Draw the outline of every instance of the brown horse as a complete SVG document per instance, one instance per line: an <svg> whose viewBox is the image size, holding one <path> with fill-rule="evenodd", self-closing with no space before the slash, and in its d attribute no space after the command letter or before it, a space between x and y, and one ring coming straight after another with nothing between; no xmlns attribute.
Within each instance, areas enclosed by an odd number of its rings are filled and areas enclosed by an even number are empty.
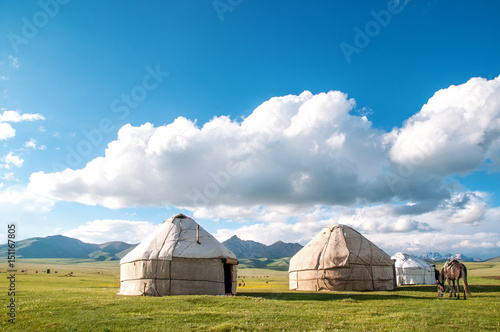
<svg viewBox="0 0 500 332"><path fill-rule="evenodd" d="M444 283L446 279L449 287L450 293L449 297L453 296L460 300L460 290L459 281L461 277L464 284L464 294L463 298L466 299L466 293L470 298L471 294L468 286L467 279L467 269L464 264L461 263L457 260L452 259L446 262L441 272L435 270L436 275L436 279L438 291L438 297L442 297L445 292L445 288ZM452 281L453 287L450 286L450 280Z"/></svg>

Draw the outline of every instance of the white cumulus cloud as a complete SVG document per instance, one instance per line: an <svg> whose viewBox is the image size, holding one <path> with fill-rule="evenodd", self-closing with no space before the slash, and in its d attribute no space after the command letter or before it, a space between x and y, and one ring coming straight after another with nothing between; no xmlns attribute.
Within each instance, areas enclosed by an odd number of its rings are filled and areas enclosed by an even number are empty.
<svg viewBox="0 0 500 332"><path fill-rule="evenodd" d="M31 121L44 120L44 119L43 115L36 113L37 114L32 114L24 113L26 114L21 114L17 111L11 110L7 110L0 114L0 122L14 122Z"/></svg>
<svg viewBox="0 0 500 332"><path fill-rule="evenodd" d="M368 201L387 199L393 195L381 172L387 162L381 132L373 128L366 118L349 114L355 103L341 92L333 91L316 95L306 92L298 96L275 97L264 103L240 123L223 116L214 118L200 128L192 121L179 116L173 123L157 127L147 123L138 127L127 125L119 130L118 139L109 144L104 156L93 160L80 170L68 170L58 173L37 173L32 175L30 186L33 190L52 198L76 201L91 205L100 204L112 208L139 205L172 205L190 207L199 206L273 204L350 204L360 199Z"/></svg>
<svg viewBox="0 0 500 332"><path fill-rule="evenodd" d="M1 176L0 175L0 179L8 181L18 181L13 172L8 172L6 173Z"/></svg>
<svg viewBox="0 0 500 332"><path fill-rule="evenodd" d="M466 191L447 179L451 176L477 170L481 166L494 164L500 149L500 77L492 80L473 78L465 83L438 91L420 110L400 127L388 132L375 128L363 112L356 110L355 100L340 91L316 94L306 91L300 94L272 98L259 106L246 118L235 120L225 116L216 117L201 126L194 121L181 117L168 124L158 126L148 123L139 126L125 125L119 130L117 139L108 144L104 155L89 162L84 168L51 173L40 172L32 174L28 187L30 191L51 200L73 201L89 205L100 205L114 209L138 206L172 206L192 210L195 217L241 222L253 220L253 225L243 224L237 232L249 238L264 234L268 241L278 240L277 235L286 233L290 239L307 240L328 223L346 223L369 235L374 241L387 242L387 234L391 234L391 244L419 251L425 250L425 243L437 243L436 248L449 248L457 238L443 240L443 235L453 227L459 227L463 233L474 227L474 235L484 227L493 225L495 209L489 207L484 193ZM468 235L459 241L469 240L471 249L478 250L498 241L494 235L480 240ZM221 238L230 233L226 228L218 233Z"/></svg>
<svg viewBox="0 0 500 332"><path fill-rule="evenodd" d="M14 155L12 151L11 151L4 157L1 159L6 163L2 166L5 167L3 168L10 169L14 167L20 167L23 165L24 161L22 158L17 155Z"/></svg>
<svg viewBox="0 0 500 332"><path fill-rule="evenodd" d="M44 145L39 146L36 140L32 138L29 141L25 142L25 147L27 148L31 148L35 150L45 150L46 148L46 146Z"/></svg>
<svg viewBox="0 0 500 332"><path fill-rule="evenodd" d="M404 126L389 133L373 128L371 122L364 116L352 115L356 102L337 90L315 95L309 92L273 98L259 106L255 111L239 123L225 116L216 117L199 128L194 122L182 117L169 124L157 127L149 123L136 127L127 124L119 130L117 139L109 144L104 156L91 160L84 169L74 170L69 169L58 173L36 173L31 176L31 190L55 199L75 201L91 205L99 204L111 208L118 208L142 205L196 207L225 205L232 206L303 204L347 205L361 202L374 203L389 201L395 197L406 201L441 200L450 198L450 187L442 180L448 175L474 169L484 162L500 131L500 77L492 81L475 78L461 85L438 91L420 111L406 122ZM447 127L452 117L452 126Z"/></svg>
<svg viewBox="0 0 500 332"><path fill-rule="evenodd" d="M14 128L7 122L15 123L25 121L31 121L44 120L43 115L37 113L35 114L21 114L17 111L10 110L6 110L2 113L0 113L0 140L6 140L14 137L16 132Z"/></svg>
<svg viewBox="0 0 500 332"><path fill-rule="evenodd" d="M406 121L402 128L393 130L393 144L390 150L390 157L393 162L415 169L415 172L429 172L444 175L473 170L479 166L492 154L498 153L498 143L500 139L500 76L493 80L488 80L481 78L473 78L463 84L438 91L419 112Z"/></svg>
<svg viewBox="0 0 500 332"><path fill-rule="evenodd" d="M17 208L26 211L41 213L47 212L51 210L54 205L53 201L44 197L38 195L32 192L25 187L17 186L10 186L12 187L1 188L0 195L0 207L7 209Z"/></svg>
<svg viewBox="0 0 500 332"><path fill-rule="evenodd" d="M500 255L499 233L494 231L498 227L500 208L490 208L485 214L481 222L474 225L453 223L448 218L453 218L452 208L448 205L442 205L431 211L412 210L416 213L411 213L392 204L383 204L366 207L315 207L310 209L291 212L285 220L270 220L249 224L243 223L235 228L221 228L214 234L221 242L234 235L244 240L252 240L262 242L268 245L285 238L287 242L298 242L304 245L314 237L323 227L336 224L342 224L352 227L387 252L391 254L400 251L407 251L412 254L421 255L428 252L455 253L463 253L467 256L489 258ZM262 209L261 215L270 214L274 211ZM478 193L467 193L472 196Z"/></svg>
<svg viewBox="0 0 500 332"><path fill-rule="evenodd" d="M11 138L15 136L15 129L9 124L0 122L0 140L6 140Z"/></svg>
<svg viewBox="0 0 500 332"><path fill-rule="evenodd" d="M156 230L157 227L150 222L144 221L118 220L114 219L106 219L102 220L96 220L87 222L74 229L64 232L63 235L79 239L84 242L98 244L113 241L123 241L132 244L139 243Z"/></svg>

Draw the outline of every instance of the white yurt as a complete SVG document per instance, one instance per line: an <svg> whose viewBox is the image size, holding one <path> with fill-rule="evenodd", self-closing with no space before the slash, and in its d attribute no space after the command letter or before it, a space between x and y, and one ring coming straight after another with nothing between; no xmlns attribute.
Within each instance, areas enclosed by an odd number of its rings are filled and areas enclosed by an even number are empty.
<svg viewBox="0 0 500 332"><path fill-rule="evenodd" d="M289 290L336 291L391 290L395 288L395 279L394 266L391 257L355 230L345 225L335 225L326 227L295 255L291 259L289 267Z"/></svg>
<svg viewBox="0 0 500 332"><path fill-rule="evenodd" d="M177 214L164 222L157 230L120 260L120 290L119 295L143 295L154 296L177 295L196 295L200 294L213 295L235 294L236 290L237 270L236 266L238 262L235 255L192 219L182 214Z"/></svg>
<svg viewBox="0 0 500 332"><path fill-rule="evenodd" d="M416 257L402 252L398 252L391 257L395 261L395 265L397 286L423 284L432 285L436 283L435 272L435 266Z"/></svg>

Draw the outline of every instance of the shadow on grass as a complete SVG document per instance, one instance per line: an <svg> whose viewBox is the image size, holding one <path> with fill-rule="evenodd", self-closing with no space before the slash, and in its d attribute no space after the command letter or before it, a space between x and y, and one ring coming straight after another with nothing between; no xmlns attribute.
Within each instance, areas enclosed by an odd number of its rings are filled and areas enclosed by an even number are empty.
<svg viewBox="0 0 500 332"><path fill-rule="evenodd" d="M409 298L414 299L429 299L437 298L437 286L405 286L399 287L393 292L366 292L362 293L358 292L354 293L344 292L302 292L302 291L278 293L258 292L246 292L237 294L237 296L243 296L261 298L273 300L294 301L332 301L336 300L345 301L389 300ZM500 286L488 285L472 285L470 288L472 295L483 293L500 293ZM463 290L461 285L461 292ZM423 296L425 294L428 296Z"/></svg>
<svg viewBox="0 0 500 332"><path fill-rule="evenodd" d="M500 293L500 286L490 285L469 285L470 290L473 295L475 293L473 292L480 293L493 293L497 292ZM461 282L461 290L463 286Z"/></svg>
<svg viewBox="0 0 500 332"><path fill-rule="evenodd" d="M364 294L356 293L321 293L323 292L315 293L300 292L286 293L274 293L252 292L247 293L240 293L236 296L242 296L260 298L272 300L295 301L335 301L335 300L352 302L372 300L390 300L406 298L417 299L431 299L428 297L408 296L399 294L375 293L373 292Z"/></svg>
<svg viewBox="0 0 500 332"><path fill-rule="evenodd" d="M433 292L437 292L437 286L435 285L428 285L424 286L420 285L408 285L404 286L398 286L396 289L396 291L412 292L419 292L426 293Z"/></svg>
<svg viewBox="0 0 500 332"><path fill-rule="evenodd" d="M422 292L426 293L431 292L437 292L437 286L432 285L424 286L418 285L420 286L401 286L397 287L396 291L401 291ZM497 292L500 293L500 286L492 285L469 285L470 290L473 294L474 292L483 293L493 293ZM463 289L463 283L461 280L460 285L461 292ZM448 287L446 284L446 288L448 291Z"/></svg>

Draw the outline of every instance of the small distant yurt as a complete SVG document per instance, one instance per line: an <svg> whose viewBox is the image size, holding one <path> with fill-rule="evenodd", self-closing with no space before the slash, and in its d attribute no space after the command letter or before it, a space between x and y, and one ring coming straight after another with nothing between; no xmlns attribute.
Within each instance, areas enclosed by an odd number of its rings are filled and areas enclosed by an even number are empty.
<svg viewBox="0 0 500 332"><path fill-rule="evenodd" d="M157 230L120 260L120 290L119 295L142 295L155 296L178 295L214 295L235 294L236 290L237 270L236 266L238 262L234 254L224 246L192 219L182 214L177 214L164 222Z"/></svg>
<svg viewBox="0 0 500 332"><path fill-rule="evenodd" d="M406 285L426 284L431 285L436 283L435 272L435 266L424 261L414 256L399 252L390 257L395 261L396 280L397 286Z"/></svg>
<svg viewBox="0 0 500 332"><path fill-rule="evenodd" d="M358 291L391 290L395 289L395 279L394 266L391 257L355 230L345 225L335 225L326 227L291 259L289 267L289 290L336 291Z"/></svg>

